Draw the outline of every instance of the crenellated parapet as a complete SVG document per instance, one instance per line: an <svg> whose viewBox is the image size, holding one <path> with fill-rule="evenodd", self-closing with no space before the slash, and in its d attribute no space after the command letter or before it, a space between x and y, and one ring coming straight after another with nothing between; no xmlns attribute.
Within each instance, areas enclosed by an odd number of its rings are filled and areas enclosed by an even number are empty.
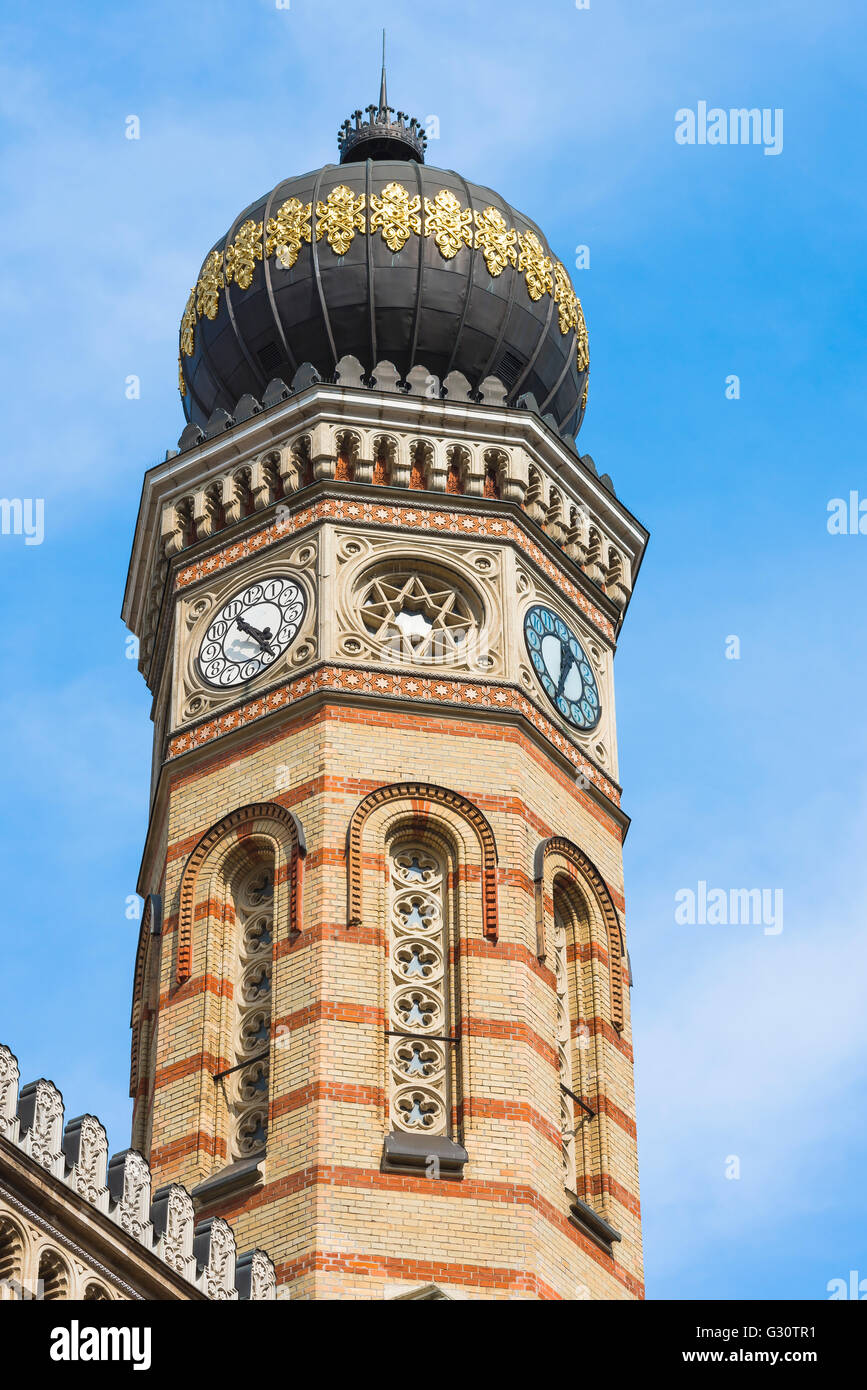
<svg viewBox="0 0 867 1390"><path fill-rule="evenodd" d="M178 1278L208 1300L272 1300L277 1297L274 1264L261 1249L237 1255L233 1228L220 1217L197 1223L193 1199L184 1186L170 1183L153 1192L150 1168L141 1154L132 1148L110 1156L106 1132L99 1120L89 1113L64 1122L63 1096L51 1081L41 1078L20 1088L18 1061L9 1048L0 1044L0 1266L3 1286L0 1297L119 1298L184 1296L170 1290ZM118 1229L118 1258L102 1264L74 1239L81 1220L62 1220L55 1214L69 1208L68 1194L73 1194L72 1214L79 1214L76 1197ZM170 1277L164 1293L140 1292L133 1278L111 1277L118 1267L136 1264L127 1247L130 1240L140 1247L152 1291L154 1263L165 1265ZM100 1250L112 1244L104 1223L98 1227ZM7 1147L37 1166L38 1174L27 1164L16 1164ZM31 1291L47 1283L51 1293L36 1294Z"/></svg>

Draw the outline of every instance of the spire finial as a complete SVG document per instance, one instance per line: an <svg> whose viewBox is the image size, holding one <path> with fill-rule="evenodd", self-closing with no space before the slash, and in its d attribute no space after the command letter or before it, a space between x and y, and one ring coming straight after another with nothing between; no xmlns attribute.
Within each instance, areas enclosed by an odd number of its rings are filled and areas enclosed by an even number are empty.
<svg viewBox="0 0 867 1390"><path fill-rule="evenodd" d="M381 82L379 104L379 113L385 112L387 117L387 110L386 65L386 31L383 27L382 36L382 59Z"/></svg>
<svg viewBox="0 0 867 1390"><path fill-rule="evenodd" d="M361 112L355 112L355 128L345 121L338 134L338 143L341 163L360 162L368 159L400 161L411 160L423 164L427 136L419 120L409 118L404 111L393 113L388 105L386 70L386 30L382 29L382 61L380 91L378 105L372 104L365 108L367 120L361 121Z"/></svg>

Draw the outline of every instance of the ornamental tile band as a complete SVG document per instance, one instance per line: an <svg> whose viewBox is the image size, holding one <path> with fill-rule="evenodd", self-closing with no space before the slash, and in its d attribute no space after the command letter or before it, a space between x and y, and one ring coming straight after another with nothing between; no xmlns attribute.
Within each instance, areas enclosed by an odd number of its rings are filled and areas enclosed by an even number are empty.
<svg viewBox="0 0 867 1390"><path fill-rule="evenodd" d="M311 694L329 690L341 693L392 697L412 702L433 702L452 705L464 711L468 708L498 709L519 713L560 752L589 783L593 783L616 807L620 804L620 790L593 764L545 717L531 700L514 687L444 678L411 676L373 669L345 668L330 664L269 691L224 714L218 715L169 740L167 758L171 760L293 704Z"/></svg>
<svg viewBox="0 0 867 1390"><path fill-rule="evenodd" d="M240 561L323 519L428 531L437 534L448 533L482 537L490 536L512 542L538 567L608 640L614 641L614 627L598 608L563 573L513 519L492 519L489 515L460 513L421 507L406 508L401 506L325 498L293 514L290 518L276 522L249 536L198 560L178 571L174 581L175 590L179 591Z"/></svg>

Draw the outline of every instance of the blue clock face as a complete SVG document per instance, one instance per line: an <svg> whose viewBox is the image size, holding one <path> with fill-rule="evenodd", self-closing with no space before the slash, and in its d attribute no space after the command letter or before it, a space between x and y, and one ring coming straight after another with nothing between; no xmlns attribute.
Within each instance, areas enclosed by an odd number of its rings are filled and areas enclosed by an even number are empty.
<svg viewBox="0 0 867 1390"><path fill-rule="evenodd" d="M529 656L537 676L550 701L565 720L581 731L589 731L598 724L601 714L600 698L595 677L588 658L576 634L546 605L535 605L527 612L524 622L524 635Z"/></svg>

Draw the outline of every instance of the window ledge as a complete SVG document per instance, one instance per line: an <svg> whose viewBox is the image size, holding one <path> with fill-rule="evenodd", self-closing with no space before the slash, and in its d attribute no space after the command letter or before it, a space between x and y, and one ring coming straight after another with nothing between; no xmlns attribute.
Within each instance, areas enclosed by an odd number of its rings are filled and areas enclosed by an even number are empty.
<svg viewBox="0 0 867 1390"><path fill-rule="evenodd" d="M467 1151L462 1145L444 1136L414 1135L393 1131L385 1137L380 1171L455 1180L462 1179L464 1165L468 1160Z"/></svg>
<svg viewBox="0 0 867 1390"><path fill-rule="evenodd" d="M210 1206L242 1191L260 1184L263 1178L262 1166L265 1156L264 1152L252 1157L231 1163L193 1188L191 1193L197 1208Z"/></svg>
<svg viewBox="0 0 867 1390"><path fill-rule="evenodd" d="M570 1200L570 1213L569 1218L573 1225L589 1237L608 1254L612 1255L612 1246L614 1242L621 1242L622 1236L591 1207L567 1189L567 1196Z"/></svg>

